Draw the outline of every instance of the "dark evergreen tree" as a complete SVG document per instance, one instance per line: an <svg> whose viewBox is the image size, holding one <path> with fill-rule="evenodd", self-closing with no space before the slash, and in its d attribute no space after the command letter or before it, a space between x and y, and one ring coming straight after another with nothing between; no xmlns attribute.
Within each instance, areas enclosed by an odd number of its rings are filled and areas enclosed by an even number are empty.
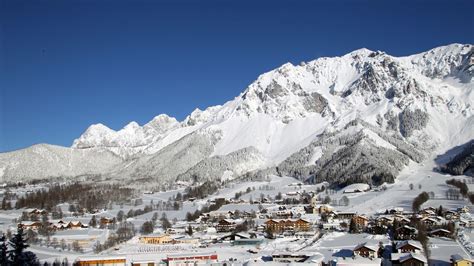
<svg viewBox="0 0 474 266"><path fill-rule="evenodd" d="M46 213L42 216L42 220L40 228L38 229L38 233L43 236L47 237L51 236L52 232L50 225L49 219Z"/></svg>
<svg viewBox="0 0 474 266"><path fill-rule="evenodd" d="M188 227L186 231L186 233L190 236L194 235L193 234L193 229L191 225L188 225Z"/></svg>
<svg viewBox="0 0 474 266"><path fill-rule="evenodd" d="M148 234L153 233L154 227L153 228L153 223L151 221L147 221L145 222L144 222L140 230L140 233L144 234Z"/></svg>
<svg viewBox="0 0 474 266"><path fill-rule="evenodd" d="M164 212L161 219L163 229L166 230L172 227L172 225L168 219L167 218L166 214Z"/></svg>
<svg viewBox="0 0 474 266"><path fill-rule="evenodd" d="M24 251L30 246L26 242L22 227L20 227L17 232L9 242L9 243L12 248L9 252L9 262L13 265L40 265L35 254L29 251Z"/></svg>
<svg viewBox="0 0 474 266"><path fill-rule="evenodd" d="M94 214L91 218L90 222L89 223L90 226L94 228L97 227L97 220L95 215Z"/></svg>
<svg viewBox="0 0 474 266"><path fill-rule="evenodd" d="M354 219L351 219L351 221L349 225L349 232L352 233L359 233L359 229Z"/></svg>
<svg viewBox="0 0 474 266"><path fill-rule="evenodd" d="M124 214L125 215L123 211L121 209L117 214L117 220L118 222L122 222L124 218Z"/></svg>
<svg viewBox="0 0 474 266"><path fill-rule="evenodd" d="M4 235L3 234L1 238L0 236L0 265L8 265L8 250L6 236Z"/></svg>
<svg viewBox="0 0 474 266"><path fill-rule="evenodd" d="M443 216L444 213L442 205L441 204L437 210L437 215L439 216Z"/></svg>

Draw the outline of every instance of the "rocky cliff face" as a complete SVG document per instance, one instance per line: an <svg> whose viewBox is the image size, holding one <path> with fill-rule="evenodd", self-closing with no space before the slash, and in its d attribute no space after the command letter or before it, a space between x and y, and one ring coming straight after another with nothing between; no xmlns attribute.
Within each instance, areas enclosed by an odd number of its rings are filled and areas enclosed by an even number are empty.
<svg viewBox="0 0 474 266"><path fill-rule="evenodd" d="M90 126L73 144L71 148L62 148L59 153L84 154L86 161L107 162L104 167L88 166L87 171L74 164L84 163L62 155L52 161L48 151L38 156L29 148L22 151L0 154L1 177L6 181L21 177L40 178L55 176L78 176L86 172L120 180L147 180L151 182L164 182L232 179L242 175L263 174L291 175L310 180L349 183L355 180L375 183L395 178L399 171L411 161L420 162L427 154L469 141L474 138L473 101L474 49L472 45L452 44L414 55L403 57L394 57L382 52L361 49L340 57L318 59L295 66L289 63L262 75L238 96L225 104L201 110L197 109L181 122L166 115L159 115L142 127L133 121L118 132L99 124ZM35 158L36 163L19 168L18 153L22 153L25 161ZM35 168L45 169L38 172ZM54 164L58 170L52 170Z"/></svg>

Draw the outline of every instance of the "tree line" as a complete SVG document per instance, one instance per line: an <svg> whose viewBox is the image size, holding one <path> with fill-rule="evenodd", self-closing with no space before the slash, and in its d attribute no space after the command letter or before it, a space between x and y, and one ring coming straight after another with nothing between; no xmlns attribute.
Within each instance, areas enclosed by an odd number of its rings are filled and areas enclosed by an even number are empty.
<svg viewBox="0 0 474 266"><path fill-rule="evenodd" d="M114 184L89 184L75 183L71 184L53 185L35 192L30 193L18 198L15 207L16 209L23 208L36 208L45 209L49 211L58 204L66 202L75 202L77 206L76 209L86 209L90 211L101 208L105 208L109 202L123 202L128 200L133 196L134 190L130 188L124 188Z"/></svg>
<svg viewBox="0 0 474 266"><path fill-rule="evenodd" d="M453 179L446 181L446 184L454 186L458 188L459 189L459 193L465 198L469 198L467 199L472 203L470 204L474 204L474 193L470 193L469 190L469 189L464 179L464 182L459 180Z"/></svg>

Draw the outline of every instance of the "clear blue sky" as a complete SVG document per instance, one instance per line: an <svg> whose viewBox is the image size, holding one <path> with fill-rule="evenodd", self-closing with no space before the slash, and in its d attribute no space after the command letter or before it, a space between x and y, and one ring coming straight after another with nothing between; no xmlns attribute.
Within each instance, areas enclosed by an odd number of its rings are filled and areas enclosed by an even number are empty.
<svg viewBox="0 0 474 266"><path fill-rule="evenodd" d="M117 130L132 120L144 124L159 113L166 113L181 120L194 109L223 103L237 95L260 74L287 62L309 61L321 56L336 56L363 47L396 55L408 55L453 42L474 43L473 0L420 1L255 1L182 1L178 0L160 1L84 0L78 1L2 0L0 7L0 151L14 150L38 143L48 143L68 146L91 124L99 122Z"/></svg>

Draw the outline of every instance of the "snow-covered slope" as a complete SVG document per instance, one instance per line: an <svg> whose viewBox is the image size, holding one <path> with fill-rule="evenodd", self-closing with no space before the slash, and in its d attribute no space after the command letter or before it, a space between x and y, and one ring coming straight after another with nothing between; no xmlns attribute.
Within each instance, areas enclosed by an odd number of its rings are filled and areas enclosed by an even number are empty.
<svg viewBox="0 0 474 266"><path fill-rule="evenodd" d="M4 181L26 181L34 179L43 179L53 177L62 177L66 178L84 175L98 175L110 171L122 163L122 159L111 152L107 150L95 148L80 150L45 144L38 144L25 149L6 153L0 153L0 175Z"/></svg>
<svg viewBox="0 0 474 266"><path fill-rule="evenodd" d="M133 121L118 132L100 124L92 125L73 143L71 151L106 150L118 155L123 162L112 171L104 171L103 175L119 178L136 180L141 179L170 182L177 179L186 180L233 178L249 172L292 174L304 178L313 178L329 180L333 178L368 180L395 176L410 161L419 161L426 154L445 150L474 138L473 101L474 49L472 45L452 44L415 55L397 58L379 51L360 49L340 57L322 58L295 66L289 63L259 76L245 91L229 102L202 110L197 109L181 122L166 115L159 115L142 127ZM2 160L4 165L10 164L7 158ZM330 171L338 172L337 176Z"/></svg>

